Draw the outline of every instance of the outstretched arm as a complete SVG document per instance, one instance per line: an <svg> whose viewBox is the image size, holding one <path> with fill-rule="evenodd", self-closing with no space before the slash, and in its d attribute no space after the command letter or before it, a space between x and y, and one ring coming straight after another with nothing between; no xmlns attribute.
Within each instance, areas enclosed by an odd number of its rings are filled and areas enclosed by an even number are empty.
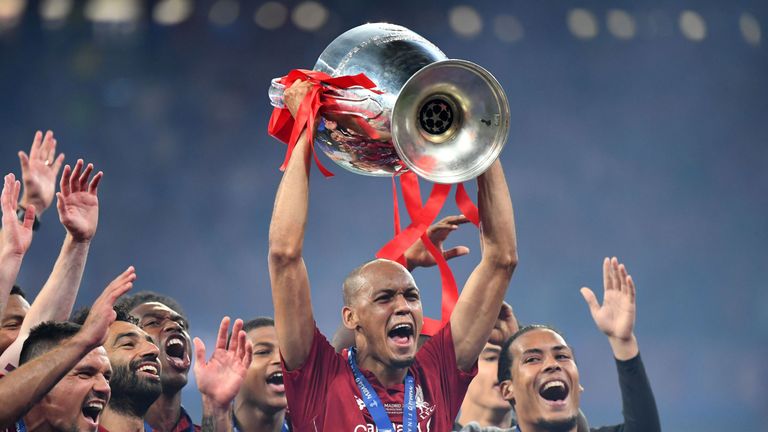
<svg viewBox="0 0 768 432"><path fill-rule="evenodd" d="M501 309L504 296L517 262L517 253L515 227L512 204L501 164L498 159L485 173L478 177L478 204L481 223L481 239L482 259L470 276L461 293L450 319L455 352L458 367L465 371L471 369L489 338Z"/></svg>
<svg viewBox="0 0 768 432"><path fill-rule="evenodd" d="M97 196L98 186L103 175L100 171L89 180L93 170L93 165L89 164L83 169L84 163L79 159L74 168L65 166L61 179L57 205L60 219L67 232L60 254L47 281L34 301L23 322L17 339L0 357L0 365L17 365L22 346L31 329L42 322L51 320L64 321L69 317L79 288L87 257L91 240L95 233L98 222L98 200Z"/></svg>
<svg viewBox="0 0 768 432"><path fill-rule="evenodd" d="M32 226L34 221L35 209L34 204L27 209L24 221L20 223L17 218L16 210L18 197L20 192L20 183L13 174L7 174L4 179L4 184L0 198L0 206L2 210L2 231L0 231L0 317L2 315L13 285L16 280L23 258L31 243L32 237Z"/></svg>
<svg viewBox="0 0 768 432"><path fill-rule="evenodd" d="M109 284L93 305L87 319L77 334L54 349L26 363L0 380L0 398L3 402L3 408L0 412L0 427L6 427L11 425L22 416L54 387L59 380L93 349L103 344L106 339L109 325L115 320L116 316L113 307L117 299L131 288L136 276L133 267L129 268Z"/></svg>
<svg viewBox="0 0 768 432"><path fill-rule="evenodd" d="M215 348L211 356L210 360L206 361L206 352L204 343L198 338L194 339L196 361L194 367L195 378L202 397L203 405L202 432L227 431L233 430L230 411L231 404L238 392L252 360L253 352L252 346L246 338L242 320L237 319L234 324L229 344L227 346L227 332L230 321L230 317L224 317L220 325Z"/></svg>
<svg viewBox="0 0 768 432"><path fill-rule="evenodd" d="M638 344L633 330L636 316L636 292L634 282L623 264L615 258L604 258L603 267L604 291L602 306L599 304L593 291L585 286L580 290L588 305L595 324L608 338L617 366L622 397L622 411L624 418L624 424L597 430L612 430L628 432L661 432L660 420L652 391L640 357Z"/></svg>
<svg viewBox="0 0 768 432"><path fill-rule="evenodd" d="M308 275L302 255L303 242L308 210L309 188L310 148L305 131L298 140L284 173L276 195L269 233L269 268L275 317L275 325L282 357L289 371L302 365L309 353L314 333L314 324ZM309 84L298 81L284 92L284 100L294 117L301 101L309 88Z"/></svg>

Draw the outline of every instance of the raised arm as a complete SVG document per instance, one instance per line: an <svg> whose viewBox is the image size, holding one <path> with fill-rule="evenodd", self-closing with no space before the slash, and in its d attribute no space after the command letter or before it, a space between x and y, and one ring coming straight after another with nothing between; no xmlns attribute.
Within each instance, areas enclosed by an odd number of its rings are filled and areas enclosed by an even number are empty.
<svg viewBox="0 0 768 432"><path fill-rule="evenodd" d="M309 353L315 328L312 310L309 280L302 254L303 242L308 210L309 188L310 147L305 133L302 134L292 153L277 192L269 233L269 268L275 317L275 325L280 347L281 354L288 369L292 370L302 365ZM300 103L309 88L309 84L298 81L284 92L284 100L291 113L295 116Z"/></svg>
<svg viewBox="0 0 768 432"><path fill-rule="evenodd" d="M17 202L21 187L20 183L13 174L7 174L4 179L4 184L0 198L0 206L2 210L2 231L0 231L0 317L2 315L12 288L16 280L23 258L31 243L32 237L32 227L36 210L33 204L27 209L24 220L20 223L16 214Z"/></svg>
<svg viewBox="0 0 768 432"><path fill-rule="evenodd" d="M0 398L3 402L3 408L0 412L0 427L7 427L24 415L36 403L55 386L57 382L87 354L106 340L108 328L116 317L113 307L118 297L129 291L136 276L133 267L130 267L109 284L93 305L87 319L77 334L54 349L26 363L0 380Z"/></svg>
<svg viewBox="0 0 768 432"><path fill-rule="evenodd" d="M481 261L471 274L461 293L450 319L452 335L455 349L457 364L462 371L471 369L490 336L501 310L503 299L513 272L517 264L517 253L515 227L512 203L501 165L498 159L485 173L478 177L478 204L480 216L481 245L482 253Z"/></svg>
<svg viewBox="0 0 768 432"><path fill-rule="evenodd" d="M22 346L31 329L40 323L51 320L64 321L69 317L79 288L87 257L91 240L95 234L98 222L98 200L97 196L98 186L103 174L101 171L88 181L94 166L90 164L83 169L84 162L79 159L73 170L67 164L62 174L57 204L60 220L67 232L58 258L48 279L31 306L23 322L16 341L0 356L0 366L17 365Z"/></svg>
<svg viewBox="0 0 768 432"><path fill-rule="evenodd" d="M652 391L640 357L638 344L633 330L636 316L636 291L634 282L623 265L615 257L603 259L603 278L604 282L603 305L599 304L593 291L585 286L580 291L588 305L593 319L598 329L607 336L614 356L616 360L622 397L624 423L605 429L628 432L661 432L660 420Z"/></svg>
<svg viewBox="0 0 768 432"><path fill-rule="evenodd" d="M45 135L40 131L36 131L29 154L22 151L18 151L24 189L20 205L26 208L30 205L34 205L39 219L45 210L49 208L53 201L56 185L56 178L64 160L64 154L55 155L57 142L52 131L48 130Z"/></svg>

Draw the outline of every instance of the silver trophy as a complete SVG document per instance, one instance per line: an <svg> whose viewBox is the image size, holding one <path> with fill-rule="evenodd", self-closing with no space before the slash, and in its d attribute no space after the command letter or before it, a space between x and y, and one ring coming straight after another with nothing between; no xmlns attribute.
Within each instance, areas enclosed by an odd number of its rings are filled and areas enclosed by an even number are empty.
<svg viewBox="0 0 768 432"><path fill-rule="evenodd" d="M363 73L375 83L382 95L363 88L336 89L324 95L336 102L336 107L322 112L322 119L315 134L315 145L340 166L355 173L374 176L391 176L399 170L408 169L428 180L439 183L459 183L479 176L496 160L507 140L510 116L507 98L498 81L486 70L472 62L447 58L443 52L426 39L404 27L386 23L369 23L351 29L336 38L319 57L313 69L335 77ZM283 107L282 95L285 88L276 77L272 82L269 94L272 106Z"/></svg>

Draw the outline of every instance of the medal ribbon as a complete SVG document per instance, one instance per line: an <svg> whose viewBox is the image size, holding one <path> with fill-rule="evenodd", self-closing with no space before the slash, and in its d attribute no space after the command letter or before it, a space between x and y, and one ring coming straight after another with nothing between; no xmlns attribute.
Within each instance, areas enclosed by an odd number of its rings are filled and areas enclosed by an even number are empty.
<svg viewBox="0 0 768 432"><path fill-rule="evenodd" d="M367 409L373 419L378 432L397 432L386 412L385 408L378 395L359 369L356 363L356 349L354 346L349 348L348 353L348 361L355 380ZM415 432L417 427L416 418L415 383L414 378L409 371L405 378L405 390L403 406L403 425L402 432Z"/></svg>

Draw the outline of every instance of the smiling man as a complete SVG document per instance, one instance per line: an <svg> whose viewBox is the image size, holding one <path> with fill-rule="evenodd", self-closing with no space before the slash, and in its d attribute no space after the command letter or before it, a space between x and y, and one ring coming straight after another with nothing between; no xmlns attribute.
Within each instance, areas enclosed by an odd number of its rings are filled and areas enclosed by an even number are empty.
<svg viewBox="0 0 768 432"><path fill-rule="evenodd" d="M157 432L192 432L200 430L200 426L194 424L182 405L182 389L186 386L191 363L191 353L192 345L188 332L189 322L180 305L170 297L150 291L142 291L123 299L118 303L139 320L139 326L155 340L160 351L162 393L146 414L145 421Z"/></svg>
<svg viewBox="0 0 768 432"><path fill-rule="evenodd" d="M576 432L579 411L581 387L579 373L572 350L560 333L548 326L530 325L520 329L503 345L499 362L499 379L503 396L516 411L519 432ZM615 258L605 258L603 265L604 293L603 305L599 304L592 290L586 287L581 290L597 327L607 336L617 365L622 398L624 423L590 430L603 432L660 432L660 422L651 388L640 357L637 340L633 331L636 313L635 298L635 286L625 267Z"/></svg>
<svg viewBox="0 0 768 432"><path fill-rule="evenodd" d="M123 309L116 306L117 318L109 327L107 339L104 344L113 372L110 383L112 396L102 416L99 428L102 432L136 432L145 431L144 417L161 392L160 374L162 369L159 359L160 352L151 337L136 325L138 321ZM79 317L73 320L79 322L87 312L81 312Z"/></svg>
<svg viewBox="0 0 768 432"><path fill-rule="evenodd" d="M517 260L513 209L501 164L497 161L477 179L481 229L482 259L465 284L449 322L417 352L416 338L424 324L420 292L408 270L394 261L376 260L359 266L344 280L342 320L345 327L354 331L355 348L338 355L315 325L308 276L302 253L308 206L311 147L304 130L292 153L277 193L269 234L269 266L277 331L292 426L297 430L328 431L393 430L410 432L449 431L470 381L475 372L477 359L492 331ZM286 105L294 116L311 85L298 81L283 94Z"/></svg>

